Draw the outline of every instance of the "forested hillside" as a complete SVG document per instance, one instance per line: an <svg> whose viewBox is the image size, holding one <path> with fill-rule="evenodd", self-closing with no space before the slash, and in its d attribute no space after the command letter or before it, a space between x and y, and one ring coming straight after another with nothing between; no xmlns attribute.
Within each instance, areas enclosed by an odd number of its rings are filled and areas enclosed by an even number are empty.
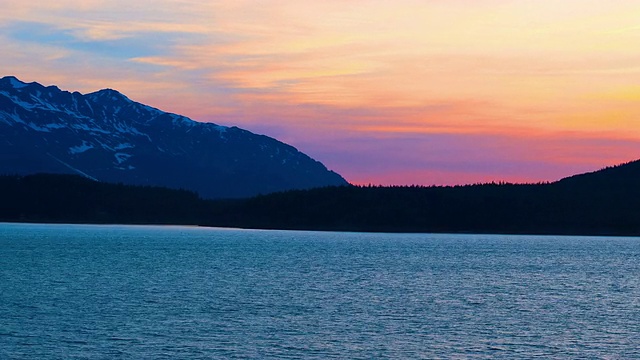
<svg viewBox="0 0 640 360"><path fill-rule="evenodd" d="M640 162L633 162L592 173L574 176L554 183L518 184L495 183L450 187L418 187L343 186L281 192L244 199L222 200L203 200L194 192L160 188L101 183L73 175L0 176L0 221L18 221L96 223L193 224L208 226L277 229L298 229L344 231L415 232L550 234L640 235Z"/></svg>
<svg viewBox="0 0 640 360"><path fill-rule="evenodd" d="M5 221L89 223L165 224L195 224L203 221L204 202L193 192L154 187L103 183L97 182L75 175L45 174L22 176L0 176L0 220Z"/></svg>

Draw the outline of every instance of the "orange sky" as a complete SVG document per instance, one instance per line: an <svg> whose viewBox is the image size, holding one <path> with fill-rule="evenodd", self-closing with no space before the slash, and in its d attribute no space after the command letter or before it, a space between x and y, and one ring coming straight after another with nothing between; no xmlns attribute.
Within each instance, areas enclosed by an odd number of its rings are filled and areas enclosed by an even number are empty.
<svg viewBox="0 0 640 360"><path fill-rule="evenodd" d="M84 93L107 87L118 89L132 99L197 120L237 126L286 141L356 183L407 184L454 184L497 180L518 181L551 180L640 157L640 3L636 1L552 0L520 1L497 0L401 1L328 0L324 1L101 1L0 1L0 47L4 50L0 62L4 74Z"/></svg>

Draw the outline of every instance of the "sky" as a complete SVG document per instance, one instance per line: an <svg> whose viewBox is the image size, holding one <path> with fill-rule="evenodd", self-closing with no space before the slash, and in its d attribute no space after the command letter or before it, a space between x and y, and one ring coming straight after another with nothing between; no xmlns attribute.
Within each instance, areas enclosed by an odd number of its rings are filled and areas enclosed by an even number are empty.
<svg viewBox="0 0 640 360"><path fill-rule="evenodd" d="M128 0L66 0L46 1L0 0L0 74L85 93L105 88L116 89L134 100L199 121L236 126L289 143L356 184L411 185L451 185L496 181L519 182L549 181L640 158L640 3L636 0L387 0L266 0L262 1Z"/></svg>

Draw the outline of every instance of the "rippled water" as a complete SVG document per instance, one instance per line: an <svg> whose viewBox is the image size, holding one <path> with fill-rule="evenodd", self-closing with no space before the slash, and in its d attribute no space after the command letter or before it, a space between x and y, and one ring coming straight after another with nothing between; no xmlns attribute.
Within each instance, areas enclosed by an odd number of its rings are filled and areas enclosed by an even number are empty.
<svg viewBox="0 0 640 360"><path fill-rule="evenodd" d="M0 359L28 359L119 358L123 359L298 358L410 358L615 358L640 358L640 238L615 238L470 235L326 233L163 227L0 224Z"/></svg>

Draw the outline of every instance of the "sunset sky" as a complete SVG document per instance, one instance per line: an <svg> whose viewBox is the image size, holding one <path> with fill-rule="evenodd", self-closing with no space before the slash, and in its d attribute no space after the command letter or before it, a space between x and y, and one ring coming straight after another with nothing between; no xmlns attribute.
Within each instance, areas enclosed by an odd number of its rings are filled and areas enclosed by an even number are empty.
<svg viewBox="0 0 640 360"><path fill-rule="evenodd" d="M361 184L457 184L493 181L552 181L562 177L640 158L640 2L636 0L462 0L380 1L348 0L244 1L92 0L20 1L0 0L0 76L13 75L26 82L34 81L72 91L91 92L105 87L119 90L133 100L198 120L238 127L277 138L316 158L351 182Z"/></svg>

